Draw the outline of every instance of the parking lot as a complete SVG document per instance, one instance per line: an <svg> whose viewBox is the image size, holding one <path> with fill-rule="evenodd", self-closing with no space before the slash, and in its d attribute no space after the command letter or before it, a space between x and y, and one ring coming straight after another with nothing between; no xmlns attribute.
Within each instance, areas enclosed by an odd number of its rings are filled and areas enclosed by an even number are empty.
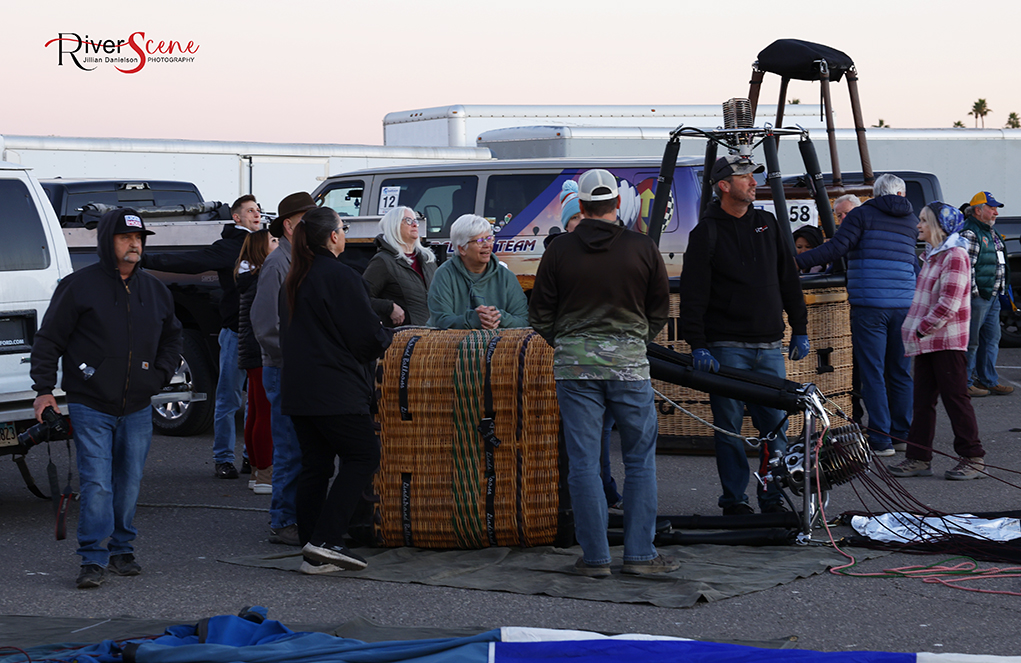
<svg viewBox="0 0 1021 663"><path fill-rule="evenodd" d="M388 627L471 628L480 630L509 625L582 629L613 633L642 632L706 639L772 641L796 635L798 648L836 651L849 649L1014 654L1021 650L1021 633L1011 625L1021 618L1021 597L964 591L911 579L841 577L824 573L759 592L679 609L330 577L307 577L294 573L224 564L220 560L236 556L285 552L267 541L269 497L253 495L244 482L213 479L212 433L188 438L156 437L148 460L136 522L140 533L135 552L145 571L137 578L113 578L97 590L77 591L73 582L78 569L74 538L77 507L70 508L67 540L54 542L52 505L30 495L7 457L0 462L0 535L4 540L5 562L0 570L0 614L105 618L126 616L180 623L237 611L253 603L268 607L270 616L292 626L333 626L360 617ZM946 513L1021 509L1021 437L1020 394L974 400L989 465L995 478L966 482L943 481L942 473L956 462L938 455L934 463L935 477L904 479L901 484L920 501ZM712 456L658 456L660 513L717 515L718 482ZM864 571L941 562L950 556L920 557L896 554L863 563ZM876 507L861 504L853 483L832 490L828 514ZM1001 378L1021 387L1021 349L1004 349L999 356ZM38 482L45 487L47 448L39 447L30 452L29 463ZM972 587L1021 593L1021 579L1008 577ZM69 461L63 443L53 443L50 451L63 483ZM949 424L941 411L937 450L951 453ZM615 449L615 477L624 475Z"/></svg>

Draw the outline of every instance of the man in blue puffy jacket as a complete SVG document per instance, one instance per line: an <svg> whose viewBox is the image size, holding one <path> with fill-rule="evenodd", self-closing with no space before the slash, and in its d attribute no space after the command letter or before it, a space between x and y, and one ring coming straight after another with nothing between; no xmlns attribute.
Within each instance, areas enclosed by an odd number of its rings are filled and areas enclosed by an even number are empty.
<svg viewBox="0 0 1021 663"><path fill-rule="evenodd" d="M796 256L801 269L832 262L847 255L847 288L851 309L851 326L853 350L861 378L862 395L867 413L870 445L876 456L893 456L896 452L894 444L903 449L912 418L913 386L910 370L910 359L905 356L900 330L912 302L918 262L915 251L918 219L905 195L906 187L904 181L890 173L878 177L873 187L874 197L849 212L833 238L819 247Z"/></svg>

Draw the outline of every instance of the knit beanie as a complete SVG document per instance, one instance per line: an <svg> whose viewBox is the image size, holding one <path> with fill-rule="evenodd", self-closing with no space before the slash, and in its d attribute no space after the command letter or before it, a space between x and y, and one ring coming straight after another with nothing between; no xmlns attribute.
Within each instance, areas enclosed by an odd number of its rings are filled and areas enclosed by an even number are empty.
<svg viewBox="0 0 1021 663"><path fill-rule="evenodd" d="M561 222L565 229L569 219L580 212L580 206L578 194L578 183L573 180L568 180L564 182L560 195L561 211Z"/></svg>

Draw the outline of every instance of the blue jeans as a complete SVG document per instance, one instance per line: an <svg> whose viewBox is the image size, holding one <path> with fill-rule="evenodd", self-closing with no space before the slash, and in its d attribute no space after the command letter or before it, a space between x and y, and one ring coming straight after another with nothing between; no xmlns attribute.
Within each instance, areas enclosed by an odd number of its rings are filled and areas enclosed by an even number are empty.
<svg viewBox="0 0 1021 663"><path fill-rule="evenodd" d="M220 347L219 362L219 372L214 409L214 433L213 454L215 463L233 463L235 459L234 449L236 444L235 415L238 409L244 407L243 388L246 372L238 368L238 334L228 328L222 328L218 338Z"/></svg>
<svg viewBox="0 0 1021 663"><path fill-rule="evenodd" d="M612 430L615 421L611 412L608 408L604 413L601 443L600 470L603 487L608 506L617 505L621 500L616 483L612 476L612 471L610 457L610 446Z"/></svg>
<svg viewBox="0 0 1021 663"><path fill-rule="evenodd" d="M910 358L906 357L900 330L909 309L890 309L857 306L851 308L851 325L853 349L861 380L862 396L868 416L868 432L871 446L875 450L892 448L891 437L899 441L906 440L911 423L913 403L913 384Z"/></svg>
<svg viewBox="0 0 1021 663"><path fill-rule="evenodd" d="M722 508L749 502L745 491L751 475L744 440L716 432L714 436L717 467L723 492L717 503ZM774 432L784 419L784 413L780 410L710 394L710 401L714 424L725 430L740 434L746 406L761 437ZM783 355L781 349L768 349L721 347L713 347L709 350L721 365L784 378L786 374ZM757 496L760 508L779 504L783 497L775 483L771 483L767 492L758 484ZM785 421L776 438L767 445L770 458L786 452L787 439L785 434L787 426ZM765 451L760 449L760 458Z"/></svg>
<svg viewBox="0 0 1021 663"><path fill-rule="evenodd" d="M273 486L270 509L271 527L277 529L296 524L297 520L297 500L298 478L301 471L301 448L291 418L281 412L281 368L265 366L262 372L263 386L271 407L271 422L273 442Z"/></svg>
<svg viewBox="0 0 1021 663"><path fill-rule="evenodd" d="M145 462L152 438L152 413L148 406L134 413L118 417L100 412L81 404L69 403L68 409L73 427L80 487L80 512L77 532L79 545L77 553L81 556L83 565L90 564L106 567L110 556L134 552L132 542L138 535L133 523Z"/></svg>
<svg viewBox="0 0 1021 663"><path fill-rule="evenodd" d="M1000 317L1001 305L998 296L994 295L990 301L979 297L971 297L971 318L969 330L969 342L967 354L968 387L977 381L984 385L995 386L1000 382L995 366L1001 334Z"/></svg>
<svg viewBox="0 0 1021 663"><path fill-rule="evenodd" d="M620 435L625 472L624 489L624 561L646 561L658 557L653 544L657 506L655 455L658 425L650 381L575 380L557 380L556 386L569 463L568 482L574 515L575 532L586 562L593 565L606 565L611 561L607 536L608 508L600 475L601 443L604 411L608 409L616 420Z"/></svg>

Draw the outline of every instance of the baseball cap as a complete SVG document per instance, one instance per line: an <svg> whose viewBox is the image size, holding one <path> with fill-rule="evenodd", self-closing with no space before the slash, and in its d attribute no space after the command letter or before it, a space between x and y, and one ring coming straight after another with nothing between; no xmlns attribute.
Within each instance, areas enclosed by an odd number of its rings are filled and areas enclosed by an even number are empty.
<svg viewBox="0 0 1021 663"><path fill-rule="evenodd" d="M112 234L125 234L138 232L144 236L156 234L154 232L146 229L143 221L134 209L122 209L114 211L114 226Z"/></svg>
<svg viewBox="0 0 1021 663"><path fill-rule="evenodd" d="M595 169L584 172L578 180L579 198L583 202L611 200L618 198L618 188L616 178L609 172L602 169Z"/></svg>
<svg viewBox="0 0 1021 663"><path fill-rule="evenodd" d="M970 206L976 206L981 204L985 204L991 207L1003 207L1004 205L996 200L989 192L982 191L976 194L973 197L970 202Z"/></svg>
<svg viewBox="0 0 1021 663"><path fill-rule="evenodd" d="M737 155L730 155L718 158L712 169L711 176L711 180L714 184L732 175L755 174L764 172L765 166L761 164L756 164L748 157L744 157Z"/></svg>

